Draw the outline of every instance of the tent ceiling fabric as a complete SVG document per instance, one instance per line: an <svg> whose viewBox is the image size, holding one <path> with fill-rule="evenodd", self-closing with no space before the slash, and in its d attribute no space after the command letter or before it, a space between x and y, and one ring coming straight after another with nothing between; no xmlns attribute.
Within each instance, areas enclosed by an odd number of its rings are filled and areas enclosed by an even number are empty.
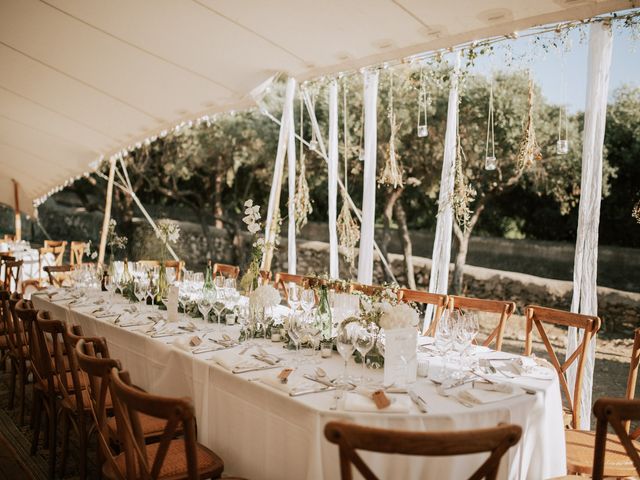
<svg viewBox="0 0 640 480"><path fill-rule="evenodd" d="M102 154L106 157L179 122L214 112L245 108L252 105L251 91L280 71L302 80L389 60L551 22L579 19L631 7L629 0L455 0L322 0L235 1L223 0L4 0L0 1L0 133L0 202L13 205L13 191L5 189L6 179L14 178L21 184L21 205L26 211L33 201L72 177L83 174Z"/></svg>

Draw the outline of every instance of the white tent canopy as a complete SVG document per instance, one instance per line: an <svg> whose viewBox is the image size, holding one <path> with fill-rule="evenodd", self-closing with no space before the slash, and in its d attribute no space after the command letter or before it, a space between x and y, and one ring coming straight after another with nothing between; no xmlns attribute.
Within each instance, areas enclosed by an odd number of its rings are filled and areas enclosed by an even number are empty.
<svg viewBox="0 0 640 480"><path fill-rule="evenodd" d="M630 7L629 0L490 0L426 1L416 0L281 0L277 2L204 0L181 1L169 0L2 0L0 8L0 202L14 206L14 192L9 179L19 182L21 206L27 211L33 201L69 179L87 172L93 163L176 124L211 113L252 106L251 91L281 71L300 80L356 68L482 38L505 34L537 25L559 21L579 19Z"/></svg>

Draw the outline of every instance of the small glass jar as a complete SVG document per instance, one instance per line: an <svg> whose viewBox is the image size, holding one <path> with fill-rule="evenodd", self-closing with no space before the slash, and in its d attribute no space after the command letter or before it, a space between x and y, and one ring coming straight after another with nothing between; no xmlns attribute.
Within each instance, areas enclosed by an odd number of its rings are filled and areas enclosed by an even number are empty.
<svg viewBox="0 0 640 480"><path fill-rule="evenodd" d="M226 313L225 319L226 325L229 326L234 325L236 322L236 315L233 313L228 313L227 315Z"/></svg>
<svg viewBox="0 0 640 480"><path fill-rule="evenodd" d="M332 356L333 348L333 342L331 341L322 341L320 344L320 353L322 358L329 358Z"/></svg>
<svg viewBox="0 0 640 480"><path fill-rule="evenodd" d="M428 132L427 125L418 125L417 130L417 135L419 138L423 138L428 136Z"/></svg>
<svg viewBox="0 0 640 480"><path fill-rule="evenodd" d="M491 171L495 170L497 166L496 157L494 156L489 156L485 157L485 170Z"/></svg>

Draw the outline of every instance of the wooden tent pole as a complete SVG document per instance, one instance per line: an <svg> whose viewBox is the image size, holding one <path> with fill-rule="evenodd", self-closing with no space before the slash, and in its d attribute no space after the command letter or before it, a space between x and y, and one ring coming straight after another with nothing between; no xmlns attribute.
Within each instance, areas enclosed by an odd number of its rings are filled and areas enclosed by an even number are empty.
<svg viewBox="0 0 640 480"><path fill-rule="evenodd" d="M21 217L19 201L19 186L18 182L14 179L12 180L14 187L14 196L15 218L15 240L17 241L21 240Z"/></svg>
<svg viewBox="0 0 640 480"><path fill-rule="evenodd" d="M115 159L110 159L110 165L106 196L105 204L105 208L101 233L101 236L99 248L98 265L100 265L104 263L108 229L111 215L111 209L113 192L113 188L115 172Z"/></svg>

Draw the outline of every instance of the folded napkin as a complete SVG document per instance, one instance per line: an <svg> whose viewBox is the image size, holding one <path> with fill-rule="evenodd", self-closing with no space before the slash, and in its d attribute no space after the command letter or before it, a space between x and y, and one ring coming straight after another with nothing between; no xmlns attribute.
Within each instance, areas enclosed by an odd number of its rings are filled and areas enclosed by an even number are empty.
<svg viewBox="0 0 640 480"><path fill-rule="evenodd" d="M299 391L316 389L320 390L324 387L320 384L303 378L295 377L293 378L289 377L287 383L282 383L277 374L270 373L260 378L260 382L285 393L290 394Z"/></svg>
<svg viewBox="0 0 640 480"><path fill-rule="evenodd" d="M378 409L375 403L370 397L360 393L347 392L345 395L344 404L344 411L367 412L396 413L407 413L410 411L411 401L409 397L405 396L394 396L388 395L391 402L389 406L383 409Z"/></svg>
<svg viewBox="0 0 640 480"><path fill-rule="evenodd" d="M466 402L481 405L501 401L524 394L526 392L518 387L501 384L505 387L501 387L504 391L492 391L483 389L471 388L466 388L457 392L455 396Z"/></svg>
<svg viewBox="0 0 640 480"><path fill-rule="evenodd" d="M534 356L530 357L520 357L510 362L511 368L519 375L537 379L549 380L553 378L555 374L555 369L549 362L543 359Z"/></svg>
<svg viewBox="0 0 640 480"><path fill-rule="evenodd" d="M242 371L255 370L266 368L273 368L272 366L252 357L245 357L235 353L225 352L227 353L214 355L211 360L213 360L224 368L234 373L241 373Z"/></svg>

